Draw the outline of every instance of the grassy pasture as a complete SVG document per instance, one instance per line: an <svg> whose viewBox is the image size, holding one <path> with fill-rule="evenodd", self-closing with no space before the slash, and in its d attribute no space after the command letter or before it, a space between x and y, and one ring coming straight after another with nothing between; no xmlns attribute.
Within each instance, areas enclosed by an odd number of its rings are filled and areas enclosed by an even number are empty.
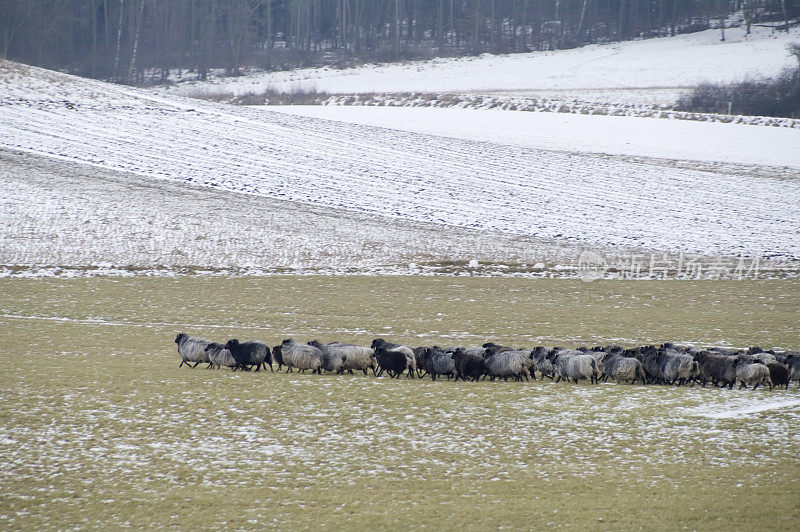
<svg viewBox="0 0 800 532"><path fill-rule="evenodd" d="M797 434L800 394L792 387L788 392L551 383L453 383L350 376L246 373L179 368L173 337L181 331L219 340L234 336L278 342L285 336L366 342L379 335L414 344L475 344L490 339L514 345L679 342L797 347L800 283L793 281L669 282L594 282L508 279L311 276L307 277L0 280L0 398L0 528L9 529L135 526L277 528L491 528L501 527L678 528L794 528L800 517L800 438ZM785 408L735 414L781 401Z"/></svg>

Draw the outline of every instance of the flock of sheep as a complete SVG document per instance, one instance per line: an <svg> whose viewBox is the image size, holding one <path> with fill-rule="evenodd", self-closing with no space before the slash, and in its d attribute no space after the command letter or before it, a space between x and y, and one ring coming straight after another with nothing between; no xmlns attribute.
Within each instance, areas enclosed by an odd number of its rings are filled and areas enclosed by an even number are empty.
<svg viewBox="0 0 800 532"><path fill-rule="evenodd" d="M738 382L740 388L766 386L782 386L787 389L791 381L797 381L800 389L800 352L775 352L753 347L745 351L723 348L685 348L670 343L626 349L617 346L571 349L538 347L532 350L518 349L487 343L480 347L411 347L375 338L370 347L334 342L326 345L314 340L305 344L288 339L271 349L265 342L229 340L224 344L209 341L180 333L175 340L182 360L180 366L187 365L193 368L202 363L208 364L208 368L225 366L237 370L258 370L277 363L279 371L285 365L288 373L294 370L337 373L361 371L365 374L371 369L375 377L385 373L392 378L429 376L433 380L442 375L449 379L477 381L487 377L491 380L511 378L520 381L539 377L576 382L587 378L592 384L610 379L620 382L676 385L711 384L731 388Z"/></svg>

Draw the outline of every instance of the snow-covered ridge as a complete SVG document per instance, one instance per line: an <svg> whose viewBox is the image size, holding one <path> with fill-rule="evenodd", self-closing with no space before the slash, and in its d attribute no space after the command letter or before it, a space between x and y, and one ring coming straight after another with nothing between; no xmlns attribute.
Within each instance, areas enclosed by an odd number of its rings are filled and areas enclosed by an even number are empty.
<svg viewBox="0 0 800 532"><path fill-rule="evenodd" d="M673 120L661 120L627 116L612 116L564 113L533 113L486 109L369 106L284 106L261 107L270 111L455 138L531 148L541 148L576 153L589 153L648 158L648 162L675 165L674 160L694 161L689 167L749 175L800 176L800 128L762 127L757 128L734 124ZM714 166L724 162L722 170Z"/></svg>
<svg viewBox="0 0 800 532"><path fill-rule="evenodd" d="M269 73L257 72L239 78L214 78L206 82L187 81L167 90L187 94L200 89L211 92L228 92L238 95L269 90L282 91L313 90L335 94L413 92L475 92L516 91L522 95L535 95L538 91L569 90L579 94L582 90L691 88L703 82L730 82L749 76L772 76L795 62L786 49L787 44L800 39L798 32L775 32L767 28L753 27L749 37L742 27L726 29L726 41L721 42L719 29L669 37L594 45L568 50L459 58L450 58L382 65L369 65L347 69L318 68Z"/></svg>
<svg viewBox="0 0 800 532"><path fill-rule="evenodd" d="M376 214L401 220L436 223L479 230L552 239L588 246L611 246L730 255L753 251L784 258L800 259L796 208L800 182L791 179L781 180L658 165L578 153L566 153L346 124L197 101L153 96L145 92L6 63L0 70L0 146L150 177L317 205L327 209ZM296 213L287 205L286 217Z"/></svg>

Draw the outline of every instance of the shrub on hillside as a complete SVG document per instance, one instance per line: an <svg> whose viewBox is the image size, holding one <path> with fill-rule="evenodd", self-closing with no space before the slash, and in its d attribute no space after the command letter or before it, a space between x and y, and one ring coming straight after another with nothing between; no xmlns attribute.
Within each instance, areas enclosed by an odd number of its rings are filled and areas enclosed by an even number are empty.
<svg viewBox="0 0 800 532"><path fill-rule="evenodd" d="M727 84L704 84L697 87L691 92L678 100L676 108L679 110L712 113L729 113L746 115L800 118L800 66L788 68L774 78L750 78L743 81ZM790 52L797 57L800 64L800 44L789 45Z"/></svg>

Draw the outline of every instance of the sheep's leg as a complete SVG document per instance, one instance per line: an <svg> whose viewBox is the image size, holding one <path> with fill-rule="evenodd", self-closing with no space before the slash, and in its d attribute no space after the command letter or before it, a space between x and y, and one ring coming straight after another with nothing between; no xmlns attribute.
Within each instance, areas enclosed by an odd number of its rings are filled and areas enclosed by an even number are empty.
<svg viewBox="0 0 800 532"><path fill-rule="evenodd" d="M179 368L183 366L186 361L184 360L182 360L179 366ZM189 365L188 362L187 365Z"/></svg>
<svg viewBox="0 0 800 532"><path fill-rule="evenodd" d="M747 387L744 381L741 381L739 389L740 391L743 387L744 388L746 389Z"/></svg>
<svg viewBox="0 0 800 532"><path fill-rule="evenodd" d="M752 390L754 391L758 388L759 384L755 384Z"/></svg>
<svg viewBox="0 0 800 532"><path fill-rule="evenodd" d="M196 368L201 362L200 363L199 361L195 363L193 367L192 365L192 369Z"/></svg>

